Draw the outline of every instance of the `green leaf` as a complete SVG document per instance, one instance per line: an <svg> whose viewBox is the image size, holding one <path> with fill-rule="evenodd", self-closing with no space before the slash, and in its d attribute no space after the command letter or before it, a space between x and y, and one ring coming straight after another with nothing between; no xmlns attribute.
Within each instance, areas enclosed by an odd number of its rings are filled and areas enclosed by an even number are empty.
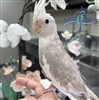
<svg viewBox="0 0 99 100"><path fill-rule="evenodd" d="M14 92L12 88L10 86L10 82L8 83L3 83L2 86L2 91L4 96L9 100L17 100L17 96L16 92Z"/></svg>

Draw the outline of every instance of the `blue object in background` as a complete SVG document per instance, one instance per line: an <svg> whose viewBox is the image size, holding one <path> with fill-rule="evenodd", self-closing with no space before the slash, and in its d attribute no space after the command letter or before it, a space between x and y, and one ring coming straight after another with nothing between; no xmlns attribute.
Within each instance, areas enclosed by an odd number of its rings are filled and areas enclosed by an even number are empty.
<svg viewBox="0 0 99 100"><path fill-rule="evenodd" d="M70 23L77 23L75 24L79 25L79 29L78 32L81 32L82 30L82 24L86 24L89 25L94 23L95 22L95 18L88 18L84 15L86 15L86 13L83 7L81 7L81 10L79 12L75 13L74 17L69 18L65 18L64 20L65 24L63 25L66 25Z"/></svg>
<svg viewBox="0 0 99 100"><path fill-rule="evenodd" d="M77 17L76 22L77 25L80 25L78 32L81 32L82 28L82 27L81 23L84 19L85 12L82 6L81 9L81 10Z"/></svg>

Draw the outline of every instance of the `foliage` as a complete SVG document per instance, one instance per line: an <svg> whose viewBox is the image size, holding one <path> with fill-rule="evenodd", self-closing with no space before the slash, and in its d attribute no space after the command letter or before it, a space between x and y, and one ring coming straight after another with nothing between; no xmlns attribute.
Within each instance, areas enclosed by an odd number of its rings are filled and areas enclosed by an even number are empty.
<svg viewBox="0 0 99 100"><path fill-rule="evenodd" d="M7 82L6 84L6 82L2 84L2 88L1 88L5 98L7 98L4 100L17 100L16 97L17 99L16 95L17 97L16 92L15 93L11 87L10 88L10 83L12 82Z"/></svg>

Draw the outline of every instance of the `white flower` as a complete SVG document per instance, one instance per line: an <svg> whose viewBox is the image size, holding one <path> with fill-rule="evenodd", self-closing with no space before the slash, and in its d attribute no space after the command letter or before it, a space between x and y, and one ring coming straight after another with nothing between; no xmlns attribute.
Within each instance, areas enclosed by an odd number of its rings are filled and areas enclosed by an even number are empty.
<svg viewBox="0 0 99 100"><path fill-rule="evenodd" d="M0 34L0 47L5 48L9 46L10 46L11 43L10 42L7 37L7 33L6 32L2 32L4 33Z"/></svg>
<svg viewBox="0 0 99 100"><path fill-rule="evenodd" d="M99 20L99 11L97 9L96 14L96 19Z"/></svg>
<svg viewBox="0 0 99 100"><path fill-rule="evenodd" d="M64 10L65 9L67 4L66 4L65 0L48 0L51 2L51 6L56 10L57 10L57 5L62 9Z"/></svg>
<svg viewBox="0 0 99 100"><path fill-rule="evenodd" d="M12 48L16 47L19 43L21 38L23 38L21 39L27 41L31 39L31 36L27 29L22 26L18 24L11 24L8 28L8 25L5 21L1 20L0 21L0 34L1 32L0 37L0 47L5 48L9 46L10 46L11 42L12 44Z"/></svg>
<svg viewBox="0 0 99 100"><path fill-rule="evenodd" d="M66 39L67 40L71 38L73 34L71 33L68 32L70 31L66 31L63 33L61 33L62 37Z"/></svg>
<svg viewBox="0 0 99 100"><path fill-rule="evenodd" d="M95 4L97 8L98 10L99 8L99 0L94 0Z"/></svg>
<svg viewBox="0 0 99 100"><path fill-rule="evenodd" d="M96 19L99 20L99 0L94 0L96 7L98 10L96 12Z"/></svg>
<svg viewBox="0 0 99 100"><path fill-rule="evenodd" d="M5 32L6 32L6 31L8 27L8 25L5 21L1 20L0 21L0 33Z"/></svg>
<svg viewBox="0 0 99 100"><path fill-rule="evenodd" d="M5 21L1 20L0 21L0 34L1 32L0 37L0 47L5 48L9 46L11 44L7 37L7 33L6 33L8 26L8 25Z"/></svg>
<svg viewBox="0 0 99 100"><path fill-rule="evenodd" d="M76 55L77 56L81 55L80 54L79 49L80 51L81 46L80 42L75 40L73 41L67 45L69 51Z"/></svg>
<svg viewBox="0 0 99 100"><path fill-rule="evenodd" d="M12 24L8 27L7 34L8 40L13 44L11 45L13 49L15 47L19 44L20 40L21 39L27 41L29 41L31 39L31 35L28 31L27 29L20 25L16 23L17 24Z"/></svg>

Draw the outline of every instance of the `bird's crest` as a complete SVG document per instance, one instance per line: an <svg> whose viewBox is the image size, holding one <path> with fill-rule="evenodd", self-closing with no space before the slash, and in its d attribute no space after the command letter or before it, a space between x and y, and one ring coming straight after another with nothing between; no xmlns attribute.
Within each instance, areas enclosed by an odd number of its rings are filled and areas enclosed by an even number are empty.
<svg viewBox="0 0 99 100"><path fill-rule="evenodd" d="M48 1L46 4L46 0L38 0L40 1L35 3L35 4L33 17L33 21L34 21L43 17L46 13L45 7L50 3Z"/></svg>

